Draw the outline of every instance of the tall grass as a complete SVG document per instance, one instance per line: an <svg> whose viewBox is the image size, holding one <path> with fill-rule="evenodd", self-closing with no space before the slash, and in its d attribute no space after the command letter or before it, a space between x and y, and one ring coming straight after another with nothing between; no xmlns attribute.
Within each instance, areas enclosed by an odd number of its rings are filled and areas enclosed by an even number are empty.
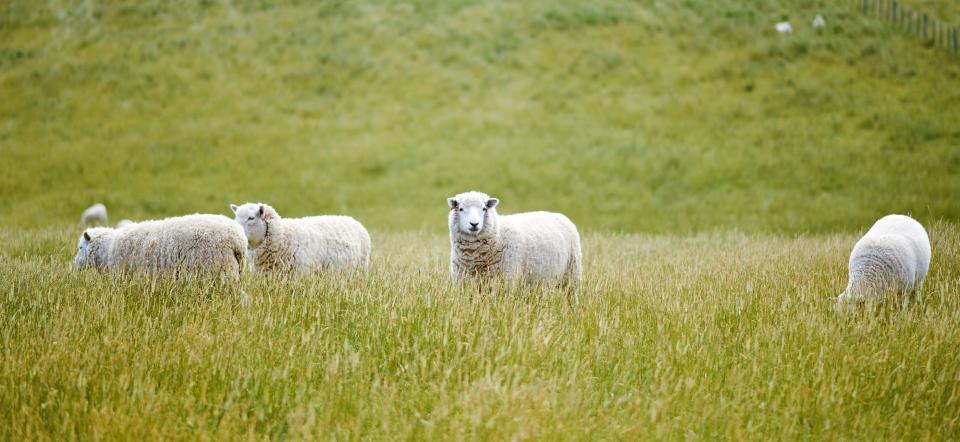
<svg viewBox="0 0 960 442"><path fill-rule="evenodd" d="M935 259L919 306L843 316L834 312L832 299L845 285L845 262L856 235L786 236L717 232L692 236L660 236L589 233L584 236L586 270L580 305L572 309L562 292L555 290L459 292L447 281L447 239L435 234L374 232L376 251L367 277L319 277L244 281L248 297L212 292L201 286L143 279L119 281L91 272L68 272L70 229L4 230L0 268L0 432L8 439L125 438L391 438L633 439L638 438L709 438L948 439L960 436L960 356L955 350L959 340L960 227L940 222L931 229Z"/></svg>

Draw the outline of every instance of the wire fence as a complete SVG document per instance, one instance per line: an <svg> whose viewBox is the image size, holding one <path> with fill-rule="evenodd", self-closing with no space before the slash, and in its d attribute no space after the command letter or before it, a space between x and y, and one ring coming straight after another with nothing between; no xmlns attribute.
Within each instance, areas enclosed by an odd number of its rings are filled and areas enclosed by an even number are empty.
<svg viewBox="0 0 960 442"><path fill-rule="evenodd" d="M859 11L865 15L878 18L904 31L916 36L926 43L934 47L945 49L960 57L960 39L957 26L942 21L925 13L908 8L896 0L856 0Z"/></svg>

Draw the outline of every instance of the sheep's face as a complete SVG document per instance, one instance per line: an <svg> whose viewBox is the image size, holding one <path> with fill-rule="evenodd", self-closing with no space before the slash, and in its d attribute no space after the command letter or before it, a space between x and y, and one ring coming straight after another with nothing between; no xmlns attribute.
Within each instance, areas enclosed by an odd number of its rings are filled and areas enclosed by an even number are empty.
<svg viewBox="0 0 960 442"><path fill-rule="evenodd" d="M258 247L264 239L267 231L267 226L264 217L265 209L263 204L247 203L240 206L231 204L230 207L235 215L235 221L243 228L248 241L248 247L253 248Z"/></svg>
<svg viewBox="0 0 960 442"><path fill-rule="evenodd" d="M90 248L89 245L91 238L86 230L79 238L77 249L77 253L73 261L73 265L75 269L79 269L87 267L91 265L93 261L89 255Z"/></svg>
<svg viewBox="0 0 960 442"><path fill-rule="evenodd" d="M457 233L469 236L478 236L496 229L496 213L495 208L500 200L479 192L467 192L448 199L449 213L448 221L451 233Z"/></svg>
<svg viewBox="0 0 960 442"><path fill-rule="evenodd" d="M73 261L73 265L75 269L81 269L91 267L101 267L105 261L104 257L100 256L104 251L104 247L102 237L112 230L107 228L92 228L84 231L79 238L77 248L77 253Z"/></svg>

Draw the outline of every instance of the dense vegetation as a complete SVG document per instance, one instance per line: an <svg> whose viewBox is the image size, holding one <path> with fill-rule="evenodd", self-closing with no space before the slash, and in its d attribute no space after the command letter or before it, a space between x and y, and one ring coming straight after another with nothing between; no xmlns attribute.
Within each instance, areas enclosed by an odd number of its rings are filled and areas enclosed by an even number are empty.
<svg viewBox="0 0 960 442"><path fill-rule="evenodd" d="M115 280L93 273L66 272L72 229L4 231L0 259L0 435L15 440L86 438L207 438L376 439L641 439L658 438L942 440L960 436L960 314L960 227L940 223L931 227L935 257L921 303L905 309L884 308L874 313L837 315L831 299L845 286L845 261L855 235L788 236L721 234L686 236L585 235L586 276L579 307L571 308L562 291L497 290L483 294L458 292L446 280L447 243L442 234L373 232L376 251L369 276L357 279L344 277L244 281L248 297L167 281Z"/></svg>

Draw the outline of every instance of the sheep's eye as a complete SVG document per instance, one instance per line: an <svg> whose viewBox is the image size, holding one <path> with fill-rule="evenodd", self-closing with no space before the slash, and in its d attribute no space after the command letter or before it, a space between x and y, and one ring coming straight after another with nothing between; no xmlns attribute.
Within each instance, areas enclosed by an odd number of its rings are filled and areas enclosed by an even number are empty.
<svg viewBox="0 0 960 442"><path fill-rule="evenodd" d="M463 209L461 208L458 210L461 212L463 212Z"/></svg>

